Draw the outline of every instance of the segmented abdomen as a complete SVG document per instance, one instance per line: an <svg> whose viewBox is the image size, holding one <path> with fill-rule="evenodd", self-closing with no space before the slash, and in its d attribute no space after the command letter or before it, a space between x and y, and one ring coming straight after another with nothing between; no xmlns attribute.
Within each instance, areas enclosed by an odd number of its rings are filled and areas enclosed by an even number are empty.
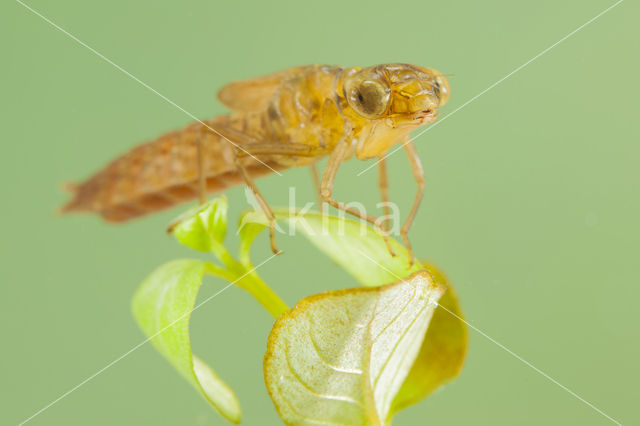
<svg viewBox="0 0 640 426"><path fill-rule="evenodd" d="M70 185L73 192L73 199L62 208L62 212L91 212L99 214L107 221L121 222L151 213L197 197L198 193L197 140L202 124L194 123L181 130L168 133L152 141L136 147L129 152L119 157L87 180L77 185ZM230 187L244 182L234 163L235 147L221 137L209 131L202 133L202 144L208 192L219 192ZM273 169L284 169L267 157L261 158L269 167L249 156L241 159L252 178L271 173ZM213 122L223 123L227 121L227 117L218 117Z"/></svg>

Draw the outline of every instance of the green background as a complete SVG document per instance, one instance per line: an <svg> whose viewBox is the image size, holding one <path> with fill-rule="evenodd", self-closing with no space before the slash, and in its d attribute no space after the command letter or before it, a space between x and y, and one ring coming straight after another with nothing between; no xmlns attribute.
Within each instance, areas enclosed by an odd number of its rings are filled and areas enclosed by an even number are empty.
<svg viewBox="0 0 640 426"><path fill-rule="evenodd" d="M439 264L456 286L469 322L624 424L637 423L640 350L637 307L640 290L638 277L640 154L638 123L638 4L627 0L416 140L427 175L427 195L411 235L418 255ZM192 255L164 234L164 226L186 206L122 226L110 226L93 217L57 217L54 213L66 198L60 184L84 177L132 146L193 120L14 1L0 5L2 61L0 184L2 188L0 318L0 424L17 424L144 340L130 313L130 299L137 286L154 267L169 259ZM412 62L451 74L452 100L440 113L446 115L614 3L610 0L537 1L269 2L33 1L28 4L201 119L224 112L213 96L223 83L306 63L365 65L389 62ZM460 379L398 416L397 425L605 425L611 422L473 330L467 362ZM30 421L34 425L212 425L225 423L149 344L139 348ZM195 312L192 319L194 349L238 392L247 425L280 424L262 381L262 359L272 320L248 295L233 287ZM291 306L304 296L331 288L352 287L354 281L301 238L278 236L285 254L259 268L262 275ZM373 209L378 199L375 170L356 176L367 164L355 160L345 164L338 177L336 196L343 200L360 200ZM297 186L298 204L314 199L308 171L302 168L258 181L271 205L286 204L289 186ZM403 154L390 157L391 196L407 213L415 189ZM232 221L247 207L241 187L228 191ZM256 264L270 254L264 234L253 249ZM223 282L208 279L200 299L221 289Z"/></svg>

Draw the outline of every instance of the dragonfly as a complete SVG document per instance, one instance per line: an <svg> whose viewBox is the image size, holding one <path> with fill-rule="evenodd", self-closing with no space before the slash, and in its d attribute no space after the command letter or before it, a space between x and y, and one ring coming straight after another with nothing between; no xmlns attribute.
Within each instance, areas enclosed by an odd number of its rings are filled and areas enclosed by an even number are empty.
<svg viewBox="0 0 640 426"><path fill-rule="evenodd" d="M395 63L361 68L317 65L295 67L261 77L232 82L222 87L217 94L219 101L231 111L227 114L193 123L180 130L170 132L133 148L81 183L67 185L73 197L60 211L96 213L108 222L122 222L165 209L182 202L198 198L204 204L207 193L218 193L236 185L245 184L250 188L269 222L271 250L279 254L275 238L275 216L255 183L256 178L293 167L310 166L321 201L372 224L380 230L379 219L332 197L336 175L341 164L352 157L362 160L377 158L379 171L378 186L384 205L388 205L389 195L385 155L395 144L402 143L417 189L412 207L399 232L413 262L413 254L408 234L422 200L425 186L423 167L410 135L412 131L437 120L438 110L450 98L450 88L446 77L436 70L415 65ZM328 160L320 178L316 163L328 155ZM385 232L388 249L394 255Z"/></svg>

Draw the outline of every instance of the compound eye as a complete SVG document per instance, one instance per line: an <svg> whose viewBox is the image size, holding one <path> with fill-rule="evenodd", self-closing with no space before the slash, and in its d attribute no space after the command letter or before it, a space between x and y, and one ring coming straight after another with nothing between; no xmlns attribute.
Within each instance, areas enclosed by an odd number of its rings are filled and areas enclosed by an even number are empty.
<svg viewBox="0 0 640 426"><path fill-rule="evenodd" d="M357 113L367 118L373 119L378 118L384 114L388 107L390 99L390 89L382 82L374 79L366 78L359 78L355 77L354 81L348 82L345 86L348 102Z"/></svg>
<svg viewBox="0 0 640 426"><path fill-rule="evenodd" d="M433 89L434 93L438 98L439 102L439 106L443 106L448 101L450 94L450 90L448 82L446 78L441 75L437 75L433 84Z"/></svg>

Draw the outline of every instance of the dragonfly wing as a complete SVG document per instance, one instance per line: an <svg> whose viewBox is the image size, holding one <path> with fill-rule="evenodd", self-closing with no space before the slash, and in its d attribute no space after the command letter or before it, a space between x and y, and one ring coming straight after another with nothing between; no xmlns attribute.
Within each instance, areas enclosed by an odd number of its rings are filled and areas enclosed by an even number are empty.
<svg viewBox="0 0 640 426"><path fill-rule="evenodd" d="M231 110L241 112L247 112L259 110L263 108L282 82L298 75L310 66L301 66L299 67L294 67L278 72L264 76L230 83L220 89L217 96L221 103Z"/></svg>

